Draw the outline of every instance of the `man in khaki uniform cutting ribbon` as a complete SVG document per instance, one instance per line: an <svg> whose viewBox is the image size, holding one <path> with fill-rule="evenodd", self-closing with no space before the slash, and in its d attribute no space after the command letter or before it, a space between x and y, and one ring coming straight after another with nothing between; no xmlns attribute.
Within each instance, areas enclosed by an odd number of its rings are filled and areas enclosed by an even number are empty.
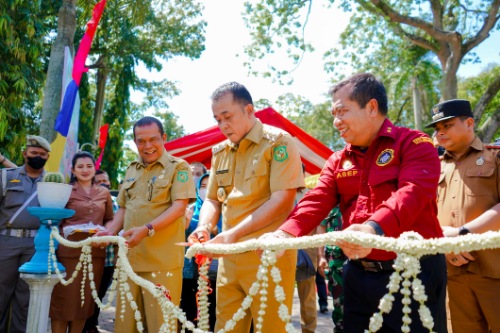
<svg viewBox="0 0 500 333"><path fill-rule="evenodd" d="M213 148L212 166L209 180L207 197L201 209L199 227L190 235L191 240L205 241L209 240L209 231L218 222L220 212L223 217L223 231L208 242L228 244L256 238L265 233L276 230L283 222L293 207L297 188L304 187L299 153L289 134L271 126L263 125L256 117L251 95L245 87L234 82L221 85L212 95L212 111L220 129L228 140ZM255 251L245 253L228 255L220 258L217 283L217 318L215 331L222 329L240 307L256 277L260 259ZM285 304L291 309L293 294L296 259L296 251L289 250L279 259L276 265L280 270L283 278L281 282L286 294ZM285 325L278 317L278 303L272 295L267 298L262 332L285 332ZM259 295L254 297L254 301L244 318L236 323L234 332L248 332L253 318L256 326L260 304ZM269 290L274 290L274 282L269 278Z"/></svg>

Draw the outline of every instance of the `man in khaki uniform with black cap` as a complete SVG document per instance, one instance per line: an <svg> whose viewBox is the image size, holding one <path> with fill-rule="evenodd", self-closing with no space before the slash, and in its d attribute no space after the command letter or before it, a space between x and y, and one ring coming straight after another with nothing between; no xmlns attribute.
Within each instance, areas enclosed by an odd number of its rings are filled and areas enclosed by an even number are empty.
<svg viewBox="0 0 500 333"><path fill-rule="evenodd" d="M438 190L438 217L446 237L458 237L471 233L482 233L492 230L497 232L500 228L500 147L484 145L474 132L474 121L469 100L450 100L432 107L432 122L427 127L435 128L437 141L445 150L441 160L441 173ZM500 332L500 318L497 313L500 306L500 249L447 254L449 307L453 333L488 332Z"/></svg>
<svg viewBox="0 0 500 333"><path fill-rule="evenodd" d="M21 167L1 170L0 189L0 311L0 332L25 332L29 305L29 286L19 275L18 269L21 265L30 260L34 252L34 238L40 225L39 219L28 213L26 208L30 206L39 206L38 198L36 194L36 183L42 180L44 173L44 166L51 150L50 145L47 140L39 136L28 135L26 149L22 152L25 163Z"/></svg>

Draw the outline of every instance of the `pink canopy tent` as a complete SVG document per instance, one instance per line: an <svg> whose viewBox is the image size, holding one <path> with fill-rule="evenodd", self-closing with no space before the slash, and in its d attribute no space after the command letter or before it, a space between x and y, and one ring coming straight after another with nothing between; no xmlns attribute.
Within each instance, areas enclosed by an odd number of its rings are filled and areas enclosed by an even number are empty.
<svg viewBox="0 0 500 333"><path fill-rule="evenodd" d="M302 161L306 168L307 174L316 174L320 172L326 160L334 152L319 141L308 134L300 128L271 108L266 108L255 113L256 117L261 120L261 122L284 130L292 136L299 150ZM226 139L217 126L213 126L206 129L171 141L166 143L165 147L170 154L185 159L188 163L197 162L202 162L205 166L210 167L212 154L212 147L222 142Z"/></svg>

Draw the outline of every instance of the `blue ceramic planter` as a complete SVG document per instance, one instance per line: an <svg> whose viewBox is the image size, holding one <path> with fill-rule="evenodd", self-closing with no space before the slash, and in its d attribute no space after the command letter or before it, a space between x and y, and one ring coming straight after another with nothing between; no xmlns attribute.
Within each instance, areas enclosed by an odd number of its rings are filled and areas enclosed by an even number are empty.
<svg viewBox="0 0 500 333"><path fill-rule="evenodd" d="M35 249L35 253L29 262L27 262L19 268L19 272L23 273L38 274L43 274L47 275L48 269L49 244L51 228L58 225L61 219L70 217L74 215L75 211L70 209L60 208L32 207L28 207L27 209L31 215L39 217L41 224L34 240ZM65 270L64 266L57 261L57 268L63 273ZM51 273L55 272L53 265L51 268ZM57 249L57 241L55 241L55 246Z"/></svg>

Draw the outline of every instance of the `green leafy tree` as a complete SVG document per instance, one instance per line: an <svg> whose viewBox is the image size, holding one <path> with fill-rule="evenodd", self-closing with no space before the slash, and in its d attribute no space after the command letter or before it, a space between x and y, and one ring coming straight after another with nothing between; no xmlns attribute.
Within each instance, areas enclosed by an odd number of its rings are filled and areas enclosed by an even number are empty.
<svg viewBox="0 0 500 333"><path fill-rule="evenodd" d="M115 90L108 109L104 117L104 123L110 124L107 143L105 149L105 157L102 162L101 168L107 171L113 188L118 187L117 179L123 166L120 163L123 153L122 149L126 131L131 128L129 118L132 112L132 108L130 100L130 88L131 82L134 78L133 69L133 59L130 55L123 64L122 70L117 79Z"/></svg>
<svg viewBox="0 0 500 333"><path fill-rule="evenodd" d="M322 3L330 9L335 4L351 14L350 23L342 35L339 46L326 54L326 69L332 71L333 67L340 69L343 65L355 70L366 69L372 72L384 72L387 78L391 72L400 76L393 83L413 82L414 87L423 86L426 81L434 82L434 74L418 84L421 75L412 75L410 80L404 80L404 72L411 73L412 67L422 59L430 60L438 64L441 72L438 85L440 97L445 100L457 97L457 72L460 65L465 62L479 60L472 50L487 38L492 30L499 29L498 16L500 0L459 2L430 0L425 1L397 0L358 0L354 1L344 0L337 2L329 0ZM246 4L247 23L251 30L253 41L245 51L251 59L260 59L280 48L285 49L293 62L299 64L304 53L313 49L307 41L305 32L313 2L311 0L297 2L263 0ZM394 61L385 63L383 67L376 67L381 63L372 63L373 56L384 52ZM427 51L433 57L425 56L407 57L409 46ZM270 76L272 72L277 73L278 79L289 72L271 66L269 70L264 72L264 76ZM483 114L485 105L481 104L482 109L475 108L475 115ZM498 123L492 121L487 125L498 129ZM429 93L426 97L431 103L436 102ZM494 82L490 82L490 91L495 89ZM249 61L247 65L252 69L253 62ZM405 108L400 113L404 114Z"/></svg>
<svg viewBox="0 0 500 333"><path fill-rule="evenodd" d="M168 141L170 141L183 136L186 135L185 128L181 125L179 125L177 121L178 117L174 113L167 111L162 112L158 111L153 115L162 120L163 125L166 136Z"/></svg>
<svg viewBox="0 0 500 333"><path fill-rule="evenodd" d="M330 112L331 103L329 101L319 104L314 105L308 100L302 96L296 96L292 94L285 94L278 97L276 104L276 109L283 113L284 116L298 126L303 130L333 150L341 149L344 145L344 143L333 126L333 119Z"/></svg>
<svg viewBox="0 0 500 333"><path fill-rule="evenodd" d="M0 143L2 147L2 152L10 159L18 164L22 164L22 157L19 150L25 143L26 134L38 134L38 116L34 111L40 89L44 80L44 62L46 58L47 49L44 43L52 26L52 22L48 17L53 14L52 7L58 2L48 0L42 4L42 1L6 1L0 1Z"/></svg>
<svg viewBox="0 0 500 333"><path fill-rule="evenodd" d="M102 22L105 28L99 31L92 57L97 60L92 67L97 69L97 74L93 81L96 93L95 106L93 117L94 125L89 131L96 133L102 122L110 124L110 131L105 153L109 157L103 168L109 172L111 181L116 183L118 175L128 166L121 160L123 143L127 138L127 134L133 123L145 113L156 110L164 121L170 139L183 135L183 128L176 124L177 118L168 109L167 100L179 93L175 84L167 79L155 81L138 77L136 65L141 63L149 70L162 70L162 62L176 56L199 57L204 48L204 40L203 33L206 23L200 19L201 6L194 1L171 0L158 3L152 1L133 11L127 10L121 3L111 2ZM137 105L130 101L130 89L142 92L145 96L143 103ZM104 96L112 102L103 103ZM121 129L111 128L120 125Z"/></svg>
<svg viewBox="0 0 500 333"><path fill-rule="evenodd" d="M495 93L500 85L500 64L490 64L480 73L476 76L467 78L459 78L458 91L458 97L469 100L472 104L476 106L475 109L481 109L480 104L485 105L483 115L479 115L478 112L474 112L476 127L476 131L480 133L484 142L491 142L499 138L500 134L499 128L488 125L492 122L499 122L500 118L500 94Z"/></svg>

